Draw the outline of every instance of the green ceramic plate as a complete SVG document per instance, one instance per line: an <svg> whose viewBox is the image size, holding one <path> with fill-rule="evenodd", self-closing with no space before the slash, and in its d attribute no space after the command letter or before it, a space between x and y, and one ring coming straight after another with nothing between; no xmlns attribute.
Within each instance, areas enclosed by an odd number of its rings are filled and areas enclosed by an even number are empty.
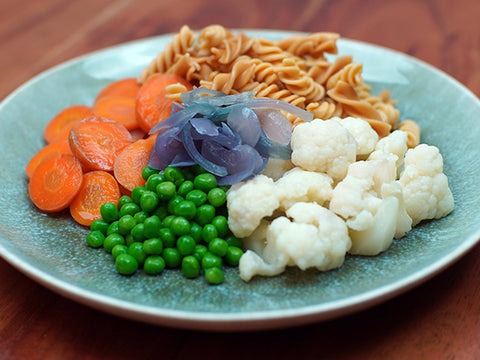
<svg viewBox="0 0 480 360"><path fill-rule="evenodd" d="M364 76L375 94L382 89L390 89L403 116L416 119L423 129L423 142L438 146L444 156L445 168L456 203L455 211L447 218L421 224L379 257L349 257L340 269L324 273L313 271L302 272L292 269L275 278L256 278L249 283L241 282L236 270L226 271L226 282L220 286L208 286L203 279L187 280L177 271L168 271L156 278L139 273L132 277L118 275L108 254L87 247L84 242L87 230L75 224L66 213L48 216L36 210L29 201L24 167L32 155L43 146L42 134L47 121L62 108L75 103L91 104L100 88L115 79L137 75L172 38L168 35L128 43L96 52L65 63L41 74L23 85L0 104L0 255L13 266L36 281L66 297L97 309L121 316L154 324L193 329L224 330L248 330L292 326L330 319L375 305L409 289L430 278L457 260L476 244L480 235L480 165L479 126L480 102L470 91L444 73L411 57L380 47L345 39L338 42L341 54L353 54L355 61L364 63ZM250 34L274 39L288 36L292 33L271 31L246 31Z"/></svg>

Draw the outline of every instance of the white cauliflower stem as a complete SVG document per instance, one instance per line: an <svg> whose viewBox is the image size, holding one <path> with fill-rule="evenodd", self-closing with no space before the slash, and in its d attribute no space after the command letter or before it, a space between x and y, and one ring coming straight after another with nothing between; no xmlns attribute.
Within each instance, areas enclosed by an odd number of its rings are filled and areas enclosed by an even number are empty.
<svg viewBox="0 0 480 360"><path fill-rule="evenodd" d="M423 220L432 219L437 219L448 215L454 208L454 202L452 193L449 187L447 177L443 172L443 159L437 147L425 144L421 144L416 147L407 151L405 158L405 164L404 171L401 173L399 181L403 188L403 192L406 210L413 221L413 227Z"/></svg>
<svg viewBox="0 0 480 360"><path fill-rule="evenodd" d="M332 177L334 181L342 179L345 175L349 164L356 161L356 151L358 145L351 133L335 119L326 120L316 119L311 122L303 123L296 126L293 132L291 140L292 156L291 155L293 164L306 170L313 171L322 172Z"/></svg>

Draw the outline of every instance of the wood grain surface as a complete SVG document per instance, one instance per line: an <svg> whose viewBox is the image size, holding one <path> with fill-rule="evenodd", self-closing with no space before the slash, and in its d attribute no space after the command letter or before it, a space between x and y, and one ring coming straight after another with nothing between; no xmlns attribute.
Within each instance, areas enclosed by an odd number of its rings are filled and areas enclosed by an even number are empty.
<svg viewBox="0 0 480 360"><path fill-rule="evenodd" d="M225 359L230 358L291 359L479 359L480 354L480 248L477 246L456 264L424 284L379 306L336 320L295 328L253 333L214 333L179 330L149 325L120 318L89 308L64 298L27 278L4 261L0 259L0 359ZM161 0L70 0L14 1L0 0L0 100L25 81L43 71L68 59L115 44L161 34L175 32L185 23L195 30L216 23L232 28L259 28L306 31L335 31L345 37L374 43L410 54L437 67L457 79L478 96L480 91L480 0L260 0L227 1L223 0L184 0L180 2Z"/></svg>

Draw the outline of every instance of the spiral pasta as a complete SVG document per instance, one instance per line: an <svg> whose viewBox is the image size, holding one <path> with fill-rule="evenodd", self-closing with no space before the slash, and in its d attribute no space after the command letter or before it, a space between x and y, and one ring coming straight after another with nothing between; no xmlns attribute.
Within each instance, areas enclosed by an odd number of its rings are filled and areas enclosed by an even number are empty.
<svg viewBox="0 0 480 360"><path fill-rule="evenodd" d="M314 117L326 120L335 117L355 116L366 120L381 137L388 135L392 130L398 127L409 133L410 146L414 146L420 137L420 129L412 119L397 125L400 116L399 110L395 108L396 102L390 98L390 91L384 91L377 95L372 94L370 86L365 82L362 75L363 67L362 63L355 63L351 55L339 56L330 61L325 54L337 55L338 51L337 46L338 34L329 32L321 32L305 35L296 35L280 40L274 41L257 37L250 37L242 32L234 33L220 25L210 25L195 33L185 24L172 40L142 72L138 78L139 83L143 83L154 73L174 73L184 77L195 86L201 86L231 94L247 91L254 91L257 97L280 99L313 113ZM173 87L168 95L178 99L182 89ZM301 120L289 115L292 126L296 126Z"/></svg>

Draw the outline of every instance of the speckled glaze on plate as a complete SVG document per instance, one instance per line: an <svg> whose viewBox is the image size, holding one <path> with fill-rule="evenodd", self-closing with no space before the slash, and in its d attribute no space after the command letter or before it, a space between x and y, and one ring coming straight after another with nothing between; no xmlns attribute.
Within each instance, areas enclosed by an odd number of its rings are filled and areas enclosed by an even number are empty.
<svg viewBox="0 0 480 360"><path fill-rule="evenodd" d="M480 236L480 168L477 164L480 154L478 117L480 113L480 101L467 89L450 77L429 65L403 54L373 45L345 39L338 40L339 54L353 54L355 62L363 62L365 79L375 93L383 89L390 89L404 118L413 118L421 125L423 132L422 142L438 146L444 157L444 171L448 176L456 204L454 212L444 219L424 223L413 230L404 238L395 242L389 250L376 257L348 257L340 269L324 273L292 269L275 278L255 278L249 283L243 283L235 269L227 270L225 283L219 286L208 286L203 279L187 280L178 271L167 271L160 276L150 277L141 272L132 277L125 277L116 273L111 258L104 251L88 248L83 241L88 230L75 224L67 212L48 216L38 211L29 201L24 167L33 154L44 145L42 135L47 121L64 107L76 103L91 104L100 88L115 79L137 75L171 39L171 34L115 46L72 60L39 75L22 86L0 104L0 255L13 266L36 281L66 297L97 309L128 318L160 325L193 329L230 331L266 329L293 326L331 319L378 304L427 280L457 260L476 244ZM246 30L247 34L275 39L291 36L290 32Z"/></svg>

